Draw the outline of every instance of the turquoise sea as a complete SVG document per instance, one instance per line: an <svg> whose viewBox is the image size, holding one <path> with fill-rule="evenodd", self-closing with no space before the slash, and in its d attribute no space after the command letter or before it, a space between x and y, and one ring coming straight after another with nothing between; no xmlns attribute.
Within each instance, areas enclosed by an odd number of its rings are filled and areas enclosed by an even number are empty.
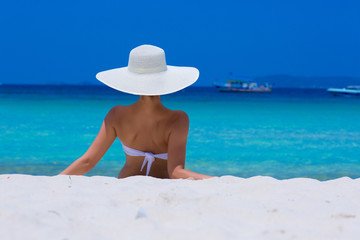
<svg viewBox="0 0 360 240"><path fill-rule="evenodd" d="M276 89L270 94L221 93L210 87L190 87L180 92L162 97L164 105L172 109L180 109L188 113L190 120L190 129L187 150L186 168L198 172L211 175L233 175L241 177L249 177L257 175L271 176L280 179L299 177L308 177L324 180L347 176L354 178L360 178L360 97L335 97L329 94L323 89ZM118 92L103 86L42 86L20 85L0 85L0 174L17 173L39 175L56 175L84 153L93 141L107 112L115 105L125 105L133 103L139 97ZM99 164L87 175L103 175L116 177L125 162L125 156L121 148L120 140L116 140Z"/></svg>

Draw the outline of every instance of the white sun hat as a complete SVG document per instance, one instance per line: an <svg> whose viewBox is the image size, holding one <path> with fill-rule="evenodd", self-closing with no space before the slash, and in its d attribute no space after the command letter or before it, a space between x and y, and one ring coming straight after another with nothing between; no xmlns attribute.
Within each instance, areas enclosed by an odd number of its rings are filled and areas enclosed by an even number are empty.
<svg viewBox="0 0 360 240"><path fill-rule="evenodd" d="M100 72L96 76L97 79L110 87L123 92L138 95L162 95L172 93L178 91L187 87L194 83L199 78L199 72L196 68L190 67L179 67L166 65L165 55L164 50L158 47L150 45L141 45L131 50L127 67L118 68Z"/></svg>

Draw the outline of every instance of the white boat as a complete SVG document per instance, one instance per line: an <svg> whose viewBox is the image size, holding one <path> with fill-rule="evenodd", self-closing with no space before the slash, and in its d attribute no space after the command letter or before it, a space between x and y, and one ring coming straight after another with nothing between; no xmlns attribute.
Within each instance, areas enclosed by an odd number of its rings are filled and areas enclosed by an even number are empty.
<svg viewBox="0 0 360 240"><path fill-rule="evenodd" d="M360 97L360 86L349 86L345 88L328 88L327 91L335 95L359 95Z"/></svg>
<svg viewBox="0 0 360 240"><path fill-rule="evenodd" d="M268 85L270 84L265 83L264 85L260 85L257 83L252 81L232 80L227 80L226 83L214 83L214 86L220 90L218 91L225 92L237 92L258 93L269 93L272 91L272 87Z"/></svg>

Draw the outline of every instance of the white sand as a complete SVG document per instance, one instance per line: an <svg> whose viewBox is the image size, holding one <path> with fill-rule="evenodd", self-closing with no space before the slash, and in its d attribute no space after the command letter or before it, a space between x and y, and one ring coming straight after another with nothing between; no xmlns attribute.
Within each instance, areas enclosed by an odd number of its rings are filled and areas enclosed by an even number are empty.
<svg viewBox="0 0 360 240"><path fill-rule="evenodd" d="M343 178L322 182L316 180L300 178L280 181L269 177L256 177L245 179L228 176L199 181L183 180L164 180L139 176L119 180L111 177L59 176L52 177L21 175L0 175L0 239L42 239L46 240L95 239L230 239L337 239L360 239L360 179Z"/></svg>

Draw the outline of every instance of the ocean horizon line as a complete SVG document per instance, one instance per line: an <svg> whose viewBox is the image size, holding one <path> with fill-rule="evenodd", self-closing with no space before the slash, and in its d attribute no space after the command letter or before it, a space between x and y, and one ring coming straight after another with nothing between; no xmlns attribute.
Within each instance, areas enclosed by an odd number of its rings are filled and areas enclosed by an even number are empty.
<svg viewBox="0 0 360 240"><path fill-rule="evenodd" d="M248 77L242 76L229 76L221 78L216 78L210 83L204 84L200 81L198 81L191 86L191 88L213 88L215 83L224 83L225 81L230 79L256 82L260 84L268 83L273 89L316 89L339 88L344 88L348 86L356 85L360 85L360 77L338 76L301 76L281 74L271 74L273 75ZM70 86L70 87L75 86L101 87L106 86L101 83L94 80L84 80L86 81L68 82L62 82L58 81L50 82L32 82L28 83L20 82L0 82L0 86Z"/></svg>
<svg viewBox="0 0 360 240"><path fill-rule="evenodd" d="M52 84L46 83L47 84L39 83L32 83L28 84L18 83L10 83L12 84L6 83L0 83L0 87L4 86L15 87L25 86L32 87L38 87L36 86L45 87L94 87L105 88L109 88L108 86L99 84L62 84L50 83ZM310 87L304 86L291 87L277 86L272 86L273 89L312 89L317 90L326 89L329 87L324 87L320 86L318 87L314 86ZM215 89L215 87L211 85L202 85L198 86L190 86L186 88L204 88Z"/></svg>

